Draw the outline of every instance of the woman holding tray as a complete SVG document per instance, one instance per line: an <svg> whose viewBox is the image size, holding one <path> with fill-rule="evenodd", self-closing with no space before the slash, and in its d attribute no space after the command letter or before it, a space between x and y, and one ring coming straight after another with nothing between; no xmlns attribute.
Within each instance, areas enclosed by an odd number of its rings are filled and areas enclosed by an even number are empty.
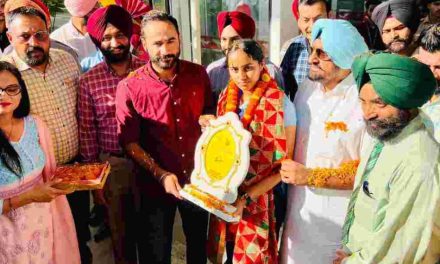
<svg viewBox="0 0 440 264"><path fill-rule="evenodd" d="M27 89L19 71L13 66L6 62L0 62L0 78L1 82L0 93L0 250L0 263L33 263L76 264L80 263L79 253L73 220L69 206L65 197L68 191L56 189L51 186L59 182L50 178L56 165L49 132L44 123L36 117L29 115L30 105Z"/></svg>
<svg viewBox="0 0 440 264"><path fill-rule="evenodd" d="M213 263L222 263L223 254L226 248L229 263L277 263L278 253L275 229L274 204L272 189L281 181L279 170L280 161L287 157L292 157L295 138L296 122L295 108L291 102L269 74L264 64L264 55L260 46L253 40L241 40L234 42L227 55L227 63L230 75L229 84L221 94L217 107L217 116L221 116L228 112L234 112L239 115L244 126L252 135L250 146L250 166L245 180L239 188L241 195L234 204L238 208L236 215L241 216L241 220L236 224L229 224L211 215L208 242L208 256ZM212 116L202 116L199 121L202 127L207 127Z"/></svg>

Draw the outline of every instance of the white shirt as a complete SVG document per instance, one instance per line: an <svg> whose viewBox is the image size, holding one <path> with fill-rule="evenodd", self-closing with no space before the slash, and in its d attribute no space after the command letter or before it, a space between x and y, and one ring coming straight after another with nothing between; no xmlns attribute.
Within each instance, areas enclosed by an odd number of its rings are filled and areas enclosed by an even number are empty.
<svg viewBox="0 0 440 264"><path fill-rule="evenodd" d="M306 79L299 88L295 98L295 103L298 121L294 160L310 168L337 168L344 162L360 159L360 152L361 142L365 129L356 84L351 74L330 91L325 92L323 86L318 82L314 82ZM332 263L336 249L340 248L341 235L351 191L324 189L289 185L287 216L282 241L282 263L293 263L297 264L312 263ZM347 125L348 131L335 130L325 131L326 122L342 122Z"/></svg>
<svg viewBox="0 0 440 264"><path fill-rule="evenodd" d="M75 50L78 55L80 61L85 58L94 55L98 50L88 34L82 35L82 33L77 30L73 25L71 20L57 29L51 33L50 37L55 40L59 41L71 47Z"/></svg>

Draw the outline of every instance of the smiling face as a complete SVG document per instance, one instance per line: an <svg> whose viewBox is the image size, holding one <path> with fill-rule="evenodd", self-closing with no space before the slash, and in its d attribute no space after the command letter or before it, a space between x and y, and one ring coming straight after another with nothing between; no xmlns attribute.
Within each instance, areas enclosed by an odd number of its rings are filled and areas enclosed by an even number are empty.
<svg viewBox="0 0 440 264"><path fill-rule="evenodd" d="M22 98L21 93L17 93L20 88L18 81L13 74L7 71L0 71L0 78L2 81L2 89L6 89L9 91L0 90L0 115L12 115L15 109L19 106L21 98ZM13 94L17 95L9 95L8 93Z"/></svg>
<svg viewBox="0 0 440 264"><path fill-rule="evenodd" d="M411 113L407 110L402 110L385 103L375 91L371 83L367 83L361 87L359 96L366 126L367 131L371 136L381 140L388 140L393 138L396 136L407 126L411 119Z"/></svg>
<svg viewBox="0 0 440 264"><path fill-rule="evenodd" d="M117 63L126 61L129 57L130 47L130 43L128 38L118 29L111 24L108 24L104 32L103 37L100 48L104 56L109 63Z"/></svg>
<svg viewBox="0 0 440 264"><path fill-rule="evenodd" d="M301 33L311 42L311 38L312 28L314 24L318 19L323 18L327 18L327 12L325 3L321 2L317 2L317 3L310 5L304 4L300 4L298 8L299 15L298 22L298 27Z"/></svg>
<svg viewBox="0 0 440 264"><path fill-rule="evenodd" d="M235 83L242 91L252 91L259 80L260 79L260 75L264 67L262 63L260 63L252 58L245 52L241 49L231 51L228 55L228 65L230 77Z"/></svg>
<svg viewBox="0 0 440 264"><path fill-rule="evenodd" d="M172 69L176 65L180 55L180 44L179 35L175 27L171 22L161 21L150 21L144 26L142 39L144 47L150 57L152 62L154 66L164 70Z"/></svg>

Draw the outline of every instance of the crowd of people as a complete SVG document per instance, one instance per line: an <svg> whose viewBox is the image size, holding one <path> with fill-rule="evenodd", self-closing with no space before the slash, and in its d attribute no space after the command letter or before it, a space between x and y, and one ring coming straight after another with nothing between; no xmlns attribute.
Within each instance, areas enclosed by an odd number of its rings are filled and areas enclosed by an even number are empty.
<svg viewBox="0 0 440 264"><path fill-rule="evenodd" d="M29 263L76 264L102 263L89 249L90 192L57 189L60 179L53 178L55 167L74 163L109 162L111 170L104 188L93 192L93 203L105 209L104 225L109 227L115 263L171 263L175 214L179 210L186 242L186 263L279 263L298 264L321 263L412 263L435 264L440 261L440 52L440 0L423 1L428 14L424 18L416 0L367 0L365 16L360 24L330 17L330 2L323 0L293 0L292 8L300 33L282 46L280 66L270 62L265 51L255 39L256 25L249 11L241 5L239 10L222 11L217 15L218 35L224 57L205 67L180 58L181 42L178 22L171 14L152 9L141 0L115 0L114 4L102 5L96 0L65 0L64 5L72 17L66 24L51 32L51 14L43 0L0 0L0 263ZM182 198L179 192L189 181L194 165L195 146L203 130L217 117L233 111L252 136L249 146L250 165L235 204L238 223L227 223Z"/></svg>

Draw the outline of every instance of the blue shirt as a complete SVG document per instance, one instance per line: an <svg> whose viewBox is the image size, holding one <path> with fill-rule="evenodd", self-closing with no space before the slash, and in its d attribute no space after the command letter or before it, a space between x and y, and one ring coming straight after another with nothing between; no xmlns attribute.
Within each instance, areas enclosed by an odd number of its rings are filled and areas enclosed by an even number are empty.
<svg viewBox="0 0 440 264"><path fill-rule="evenodd" d="M286 93L292 101L299 86L308 76L310 66L308 62L309 52L310 46L305 36L300 35L292 39L290 44L282 60L281 65L281 69L285 84L285 89Z"/></svg>
<svg viewBox="0 0 440 264"><path fill-rule="evenodd" d="M82 60L80 64L81 64L81 68L83 73L87 72L90 69L96 65L104 61L104 58L102 52L98 50L93 56L87 57Z"/></svg>

